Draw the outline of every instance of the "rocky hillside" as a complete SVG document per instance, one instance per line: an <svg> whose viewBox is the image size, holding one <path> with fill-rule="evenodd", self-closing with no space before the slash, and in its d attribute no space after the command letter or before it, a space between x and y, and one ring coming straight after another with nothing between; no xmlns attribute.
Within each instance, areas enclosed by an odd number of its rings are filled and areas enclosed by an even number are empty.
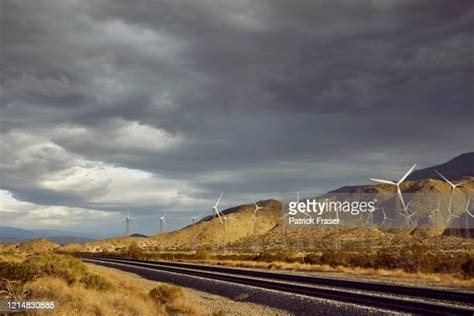
<svg viewBox="0 0 474 316"><path fill-rule="evenodd" d="M254 223L252 216L255 208L255 204L248 204L224 210L223 213L227 219L224 224L217 218L208 217L198 222L193 226L188 226L182 229L175 231L151 236L147 238L133 237L121 237L79 244L71 244L61 247L60 251L73 252L92 252L94 253L106 251L115 252L128 248L131 244L135 243L143 249L152 250L159 250L164 249L168 250L189 249L210 249L214 247L220 247L226 244L233 243L241 239L254 234ZM258 221L255 227L255 233L262 236L278 224L281 213L281 203L275 200L257 201L258 206L265 208L259 211Z"/></svg>

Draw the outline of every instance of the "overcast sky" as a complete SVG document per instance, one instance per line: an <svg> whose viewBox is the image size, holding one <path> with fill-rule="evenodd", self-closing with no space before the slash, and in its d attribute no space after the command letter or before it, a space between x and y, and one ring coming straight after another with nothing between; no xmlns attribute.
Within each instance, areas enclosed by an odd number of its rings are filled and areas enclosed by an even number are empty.
<svg viewBox="0 0 474 316"><path fill-rule="evenodd" d="M258 199L278 197L280 192L324 192L344 185L369 183L369 176L397 178L416 162L421 168L436 164L473 149L474 87L474 1L398 0L353 1L245 0L140 1L118 0L1 0L0 119L0 224L29 228L51 228L85 231L124 231L124 215L127 210L137 219L136 231L150 233L158 231L158 215L166 210L171 230L189 223L191 216L210 211L210 206L223 190L223 208L250 202L252 194Z"/></svg>

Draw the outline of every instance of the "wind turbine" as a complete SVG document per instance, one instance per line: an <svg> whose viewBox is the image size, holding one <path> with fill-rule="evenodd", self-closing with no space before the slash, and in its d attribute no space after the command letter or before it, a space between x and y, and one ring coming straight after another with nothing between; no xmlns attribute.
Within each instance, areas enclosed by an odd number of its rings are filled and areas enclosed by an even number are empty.
<svg viewBox="0 0 474 316"><path fill-rule="evenodd" d="M401 214L399 215L406 218L406 223L408 227L410 223L414 221L410 218L413 216L417 213L416 211L410 214L408 210L408 208L411 202L411 199L406 206L405 211L406 214L399 213Z"/></svg>
<svg viewBox="0 0 474 316"><path fill-rule="evenodd" d="M465 211L465 223L466 227L465 234L466 232L466 237L470 237L471 233L470 232L469 222L468 214L472 219L474 216L474 214L471 214L470 210L469 212L470 200L470 196L468 196L468 198Z"/></svg>
<svg viewBox="0 0 474 316"><path fill-rule="evenodd" d="M391 221L392 219L387 217L385 212L384 208L381 208L383 215L383 219L380 225L382 226L384 225L386 221Z"/></svg>
<svg viewBox="0 0 474 316"><path fill-rule="evenodd" d="M265 207L258 206L258 205L254 198L252 196L252 199L254 203L255 207L253 215L256 216L258 211L262 209L265 209ZM299 200L299 197L298 198Z"/></svg>
<svg viewBox="0 0 474 316"><path fill-rule="evenodd" d="M159 217L160 225L160 235L163 231L163 228L167 226L167 224L165 220L166 211L165 211L162 216Z"/></svg>
<svg viewBox="0 0 474 316"><path fill-rule="evenodd" d="M258 206L258 205L254 198L252 196L253 203L254 201L255 208L251 219L252 219L254 223L253 224L253 231L255 235L257 223L258 217L257 218L258 211L266 208L262 207Z"/></svg>
<svg viewBox="0 0 474 316"><path fill-rule="evenodd" d="M409 214L407 211L407 214L403 214L401 213L400 215L406 218L406 224L408 227L410 223L414 221L410 218L416 214L416 212Z"/></svg>
<svg viewBox="0 0 474 316"><path fill-rule="evenodd" d="M467 214L469 214L469 216L474 217L474 214L471 214L469 210L470 202L470 197L469 195L468 199L465 211L466 211Z"/></svg>
<svg viewBox="0 0 474 316"><path fill-rule="evenodd" d="M434 214L437 213L441 214L440 209L440 199L438 195L437 197L437 207L435 209L431 210L431 212L428 216L429 219L432 225L436 224L435 223Z"/></svg>
<svg viewBox="0 0 474 316"><path fill-rule="evenodd" d="M217 215L221 223L223 223L223 221L220 215L220 213L218 209L218 206L223 196L223 192L222 192L219 198L216 202L215 205L212 206L213 216L213 220L216 216Z"/></svg>
<svg viewBox="0 0 474 316"><path fill-rule="evenodd" d="M437 200L437 209L436 207L433 211L432 209L432 214L436 213L440 213L440 200L438 195Z"/></svg>
<svg viewBox="0 0 474 316"><path fill-rule="evenodd" d="M405 181L406 178L413 172L416 167L416 164L414 164L403 176L398 182L373 178L370 178L370 180L381 183L386 184L395 185L397 189L397 193L400 200L402 204L404 210L407 212L406 206L403 197L400 187L400 184Z"/></svg>
<svg viewBox="0 0 474 316"><path fill-rule="evenodd" d="M203 216L201 213L200 215L199 215L192 217L192 226L194 226L196 222L197 219Z"/></svg>
<svg viewBox="0 0 474 316"><path fill-rule="evenodd" d="M461 185L465 183L466 182L462 182L455 184L454 184L445 177L439 172L436 170L434 170L437 174L449 184L451 188L450 194L450 198L448 208L448 215L447 224L452 218L459 217L459 216L452 214L451 210L453 197L454 189Z"/></svg>
<svg viewBox="0 0 474 316"><path fill-rule="evenodd" d="M125 217L126 225L126 236L129 236L130 234L130 225L131 227L132 217L131 219L130 215L128 211L126 218Z"/></svg>

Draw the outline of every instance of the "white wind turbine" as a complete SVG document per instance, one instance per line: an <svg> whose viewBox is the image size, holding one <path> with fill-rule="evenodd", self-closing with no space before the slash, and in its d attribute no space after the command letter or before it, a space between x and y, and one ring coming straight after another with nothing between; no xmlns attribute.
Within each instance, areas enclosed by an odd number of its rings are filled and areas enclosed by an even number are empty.
<svg viewBox="0 0 474 316"><path fill-rule="evenodd" d="M466 227L465 231L466 237L470 238L471 232L470 234L471 229L470 228L470 223L468 215L472 218L474 217L474 213L473 215L470 211L470 202L471 198L472 197L468 196L467 202L465 210L465 223Z"/></svg>
<svg viewBox="0 0 474 316"><path fill-rule="evenodd" d="M446 222L447 224L452 218L456 218L460 216L457 215L453 215L451 210L453 197L454 189L461 185L465 183L466 182L462 182L455 184L454 184L445 177L439 172L436 169L435 171L436 173L449 184L451 188L450 195L449 203L448 208L448 218Z"/></svg>
<svg viewBox="0 0 474 316"><path fill-rule="evenodd" d="M438 195L437 197L437 207L435 209L431 210L431 212L428 216L428 217L430 220L431 224L435 224L434 214L437 213L441 214L440 207L440 200Z"/></svg>
<svg viewBox="0 0 474 316"><path fill-rule="evenodd" d="M380 225L381 225L381 228L385 223L387 221L391 221L392 219L387 217L385 212L384 208L381 208L383 215L383 219Z"/></svg>
<svg viewBox="0 0 474 316"><path fill-rule="evenodd" d="M167 225L165 218L166 212L167 211L165 211L162 216L159 217L160 225L160 233L159 231L160 235L163 231L164 227L168 226Z"/></svg>
<svg viewBox="0 0 474 316"><path fill-rule="evenodd" d="M400 200L402 204L404 210L407 212L407 210L403 197L400 187L400 184L405 181L406 178L413 172L416 167L416 164L414 164L403 176L398 182L373 178L370 178L370 180L381 183L386 184L395 185L397 189L397 193Z"/></svg>
<svg viewBox="0 0 474 316"><path fill-rule="evenodd" d="M471 214L470 210L469 212L470 201L470 197L469 195L467 202L466 208L465 210L468 215L469 213L469 216L474 217L474 214Z"/></svg>
<svg viewBox="0 0 474 316"><path fill-rule="evenodd" d="M226 238L227 222L227 218L222 212L222 216L221 217L221 213L218 208L219 204L222 199L223 195L223 191L220 196L216 202L212 207L212 214L214 220L217 214L218 217L220 222L220 223L224 225L225 234L224 235ZM216 230L214 230L214 246L216 246Z"/></svg>
<svg viewBox="0 0 474 316"><path fill-rule="evenodd" d="M406 206L405 211L406 214L404 214L400 213L400 215L406 219L406 224L408 227L410 223L414 221L412 219L411 217L415 215L417 213L416 211L410 214L408 210L408 208L411 202L411 199Z"/></svg>
<svg viewBox="0 0 474 316"><path fill-rule="evenodd" d="M128 211L126 218L125 217L126 225L126 236L129 236L130 234L130 229L132 221L132 219Z"/></svg>
<svg viewBox="0 0 474 316"><path fill-rule="evenodd" d="M218 209L218 206L223 196L223 191L220 196L216 202L215 205L212 206L212 212L213 220L216 216L217 215L221 223L223 223L222 216L221 218L220 213Z"/></svg>
<svg viewBox="0 0 474 316"><path fill-rule="evenodd" d="M437 213L441 213L440 210L440 200L438 195L437 197L437 206L433 211L432 209L432 214Z"/></svg>
<svg viewBox="0 0 474 316"><path fill-rule="evenodd" d="M196 222L197 219L203 216L201 213L200 215L199 215L192 217L192 226L194 226Z"/></svg>
<svg viewBox="0 0 474 316"><path fill-rule="evenodd" d="M460 216L453 214L450 210L448 213L448 217L446 221L446 223L448 223L454 218L459 218Z"/></svg>
<svg viewBox="0 0 474 316"><path fill-rule="evenodd" d="M255 208L252 216L253 224L253 230L254 234L255 234L257 223L258 218L257 215L258 215L258 211L262 209L266 209L264 207L258 206L258 205L254 198L252 196L253 203L254 201Z"/></svg>
<svg viewBox="0 0 474 316"><path fill-rule="evenodd" d="M402 216L406 218L406 225L409 226L413 221L411 217L415 215L416 213L416 212L409 214L408 212L405 214L399 214Z"/></svg>

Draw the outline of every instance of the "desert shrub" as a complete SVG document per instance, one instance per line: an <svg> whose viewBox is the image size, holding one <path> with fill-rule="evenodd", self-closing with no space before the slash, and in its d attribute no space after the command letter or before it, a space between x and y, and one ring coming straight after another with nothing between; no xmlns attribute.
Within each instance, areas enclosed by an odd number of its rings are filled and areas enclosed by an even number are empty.
<svg viewBox="0 0 474 316"><path fill-rule="evenodd" d="M331 251L325 251L320 258L320 262L323 264L326 264L332 266L341 265L341 261L337 254L335 252Z"/></svg>
<svg viewBox="0 0 474 316"><path fill-rule="evenodd" d="M468 279L469 278L473 278L474 276L474 258L472 257L467 257L465 261L461 264L461 270L464 277Z"/></svg>
<svg viewBox="0 0 474 316"><path fill-rule="evenodd" d="M59 255L51 253L42 253L28 257L22 264L26 269L31 269L40 275L46 275L54 277L58 277L64 280L68 283L71 284L75 282L87 273L87 267L79 260L73 257L65 255Z"/></svg>
<svg viewBox="0 0 474 316"><path fill-rule="evenodd" d="M0 262L0 279L14 281L20 281L21 283L25 283L33 279L38 276L39 272L38 270L31 266L27 266L21 263L9 262Z"/></svg>
<svg viewBox="0 0 474 316"><path fill-rule="evenodd" d="M137 259L145 259L145 252L140 248L136 242L134 242L134 243L130 245L128 250L129 256L130 258Z"/></svg>
<svg viewBox="0 0 474 316"><path fill-rule="evenodd" d="M183 297L183 293L181 289L177 287L166 285L161 285L159 286L154 288L149 292L149 296L153 299L153 301L159 305L162 305L171 304L175 302L179 299Z"/></svg>
<svg viewBox="0 0 474 316"><path fill-rule="evenodd" d="M100 291L103 291L113 289L113 285L105 278L99 275L93 274L87 274L82 277L81 277L80 281L84 286L84 287L88 289L92 289Z"/></svg>
<svg viewBox="0 0 474 316"><path fill-rule="evenodd" d="M285 250L274 252L263 252L258 255L253 259L257 261L272 262L277 261L286 262L291 263L289 262L294 262L301 261L301 255L299 255L296 251L288 249L289 250Z"/></svg>
<svg viewBox="0 0 474 316"><path fill-rule="evenodd" d="M3 280L0 280L0 298L8 299L18 301L27 299L30 295L30 291L29 291L25 288L25 284L19 281L13 281L5 279L1 279Z"/></svg>
<svg viewBox="0 0 474 316"><path fill-rule="evenodd" d="M202 250L197 250L195 254L193 256L194 259L202 260L207 259L211 257L211 253L207 250L204 250L200 249Z"/></svg>
<svg viewBox="0 0 474 316"><path fill-rule="evenodd" d="M305 259L305 263L314 264L321 264L321 261L322 253L310 253L306 255Z"/></svg>

